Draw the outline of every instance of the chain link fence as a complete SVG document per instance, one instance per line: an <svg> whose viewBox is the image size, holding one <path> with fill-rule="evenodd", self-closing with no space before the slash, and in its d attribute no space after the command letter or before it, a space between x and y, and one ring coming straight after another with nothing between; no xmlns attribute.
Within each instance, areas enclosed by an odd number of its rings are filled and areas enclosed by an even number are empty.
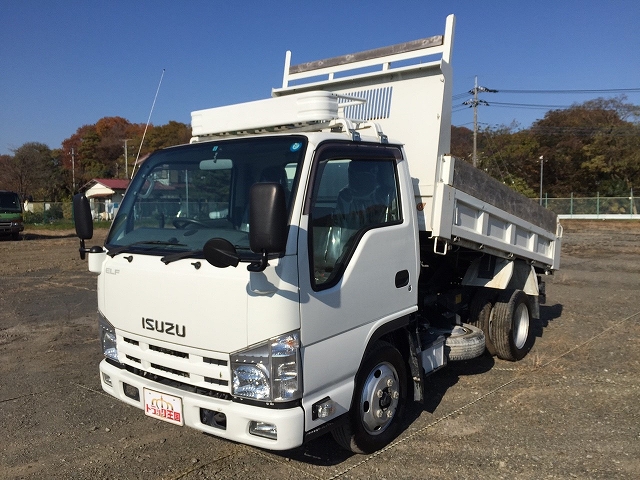
<svg viewBox="0 0 640 480"><path fill-rule="evenodd" d="M567 198L552 198L546 197L542 199L542 205L558 214L561 218L610 219L640 219L640 197L577 197L571 196ZM31 202L24 205L24 219L26 225L55 225L73 227L73 210L71 202ZM117 211L118 204L102 199L91 199L91 211L96 225L101 223L107 227ZM538 203L540 199L532 199Z"/></svg>
<svg viewBox="0 0 640 480"><path fill-rule="evenodd" d="M602 218L610 219L639 218L638 211L640 208L640 198L631 196L625 197L574 197L573 195L568 198L543 198L542 205L558 214L562 218Z"/></svg>
<svg viewBox="0 0 640 480"><path fill-rule="evenodd" d="M44 225L67 226L73 229L73 209L72 202L25 202L23 206L23 216L25 225ZM91 206L92 215L95 223L103 223L107 227L117 211L117 205L107 200L91 199Z"/></svg>

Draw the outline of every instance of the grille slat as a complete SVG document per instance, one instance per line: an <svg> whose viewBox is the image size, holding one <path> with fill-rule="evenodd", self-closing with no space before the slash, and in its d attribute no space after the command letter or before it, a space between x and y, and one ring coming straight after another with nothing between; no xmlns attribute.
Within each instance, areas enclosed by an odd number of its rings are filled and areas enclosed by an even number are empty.
<svg viewBox="0 0 640 480"><path fill-rule="evenodd" d="M162 379L161 383L170 380L179 384L184 390L192 386L196 391L202 390L203 394L210 396L216 392L210 389L216 386L221 390L219 394L223 396L230 395L230 375L228 358L216 358L210 354L206 356L199 356L196 350L187 348L181 349L177 345L153 340L153 343L147 343L149 339L142 337L128 335L120 338L118 347L122 354L121 357L129 370L130 366L138 374L150 379Z"/></svg>
<svg viewBox="0 0 640 480"><path fill-rule="evenodd" d="M150 363L151 367L156 369L159 370L176 375L188 378L190 377L189 373L185 372L179 370L164 366L153 363Z"/></svg>
<svg viewBox="0 0 640 480"><path fill-rule="evenodd" d="M150 350L155 351L169 355L175 356L181 358L189 358L189 354L185 352L181 352L176 350L173 350L156 346L150 344L149 347Z"/></svg>

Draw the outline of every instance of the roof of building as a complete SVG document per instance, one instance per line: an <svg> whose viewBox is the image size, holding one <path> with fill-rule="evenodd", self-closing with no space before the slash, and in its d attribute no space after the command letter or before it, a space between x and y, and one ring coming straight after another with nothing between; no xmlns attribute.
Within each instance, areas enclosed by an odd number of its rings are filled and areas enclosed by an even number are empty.
<svg viewBox="0 0 640 480"><path fill-rule="evenodd" d="M128 186L130 181L127 179L107 179L95 178L85 184L81 189L81 191L85 191L87 197L110 197L118 191L124 192Z"/></svg>
<svg viewBox="0 0 640 480"><path fill-rule="evenodd" d="M97 178L88 183L94 182L99 183L104 186L114 190L125 190L128 186L130 181L127 179L103 179Z"/></svg>

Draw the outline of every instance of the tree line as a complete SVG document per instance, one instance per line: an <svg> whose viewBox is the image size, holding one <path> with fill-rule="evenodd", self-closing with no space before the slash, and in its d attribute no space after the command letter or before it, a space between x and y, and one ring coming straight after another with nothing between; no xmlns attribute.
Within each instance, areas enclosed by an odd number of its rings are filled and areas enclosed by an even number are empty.
<svg viewBox="0 0 640 480"><path fill-rule="evenodd" d="M543 196L555 197L584 196L628 196L631 190L640 186L640 107L627 103L625 96L612 99L595 99L563 109L549 111L543 118L535 122L528 129L518 129L517 125L488 128L477 133L477 166L516 190L532 198L539 197L541 162L543 175ZM452 154L471 161L473 154L473 132L466 127L452 127Z"/></svg>
<svg viewBox="0 0 640 480"><path fill-rule="evenodd" d="M532 198L539 196L541 161L543 169L543 195L551 197L586 196L627 196L632 189L640 186L640 107L627 103L625 96L612 99L595 99L563 109L549 111L527 129L520 129L515 125L485 128L477 134L477 166L504 183ZM141 158L159 148L188 142L191 136L190 126L173 121L161 126L149 126L142 147L139 147L146 125L131 123L122 117L104 117L94 124L82 126L55 150L39 142L28 142L13 151L12 155L0 155L0 189L12 190L35 200L58 201L66 200L93 178L127 178L139 153ZM473 133L469 128L453 126L451 154L471 162L473 157Z"/></svg>
<svg viewBox="0 0 640 480"><path fill-rule="evenodd" d="M94 178L126 178L131 175L138 153L141 159L156 149L174 145L188 143L191 137L191 128L183 123L172 121L160 126L149 125L145 136L145 124L136 124L120 117L104 117L94 124L81 126L73 135L63 141L60 148L52 149L43 143L35 142L28 142L12 151L13 155L0 155L0 189L16 191L26 198L56 202L70 199L81 187ZM140 146L144 134L144 143Z"/></svg>

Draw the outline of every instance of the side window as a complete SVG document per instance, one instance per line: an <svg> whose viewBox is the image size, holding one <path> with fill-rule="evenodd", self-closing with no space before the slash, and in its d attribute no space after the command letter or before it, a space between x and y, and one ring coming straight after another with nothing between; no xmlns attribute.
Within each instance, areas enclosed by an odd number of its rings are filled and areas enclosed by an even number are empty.
<svg viewBox="0 0 640 480"><path fill-rule="evenodd" d="M315 182L310 211L312 224L311 241L313 285L319 288L331 286L339 279L360 238L367 230L397 223L402 220L399 204L397 173L394 159L340 158L332 158L322 161L317 165Z"/></svg>

